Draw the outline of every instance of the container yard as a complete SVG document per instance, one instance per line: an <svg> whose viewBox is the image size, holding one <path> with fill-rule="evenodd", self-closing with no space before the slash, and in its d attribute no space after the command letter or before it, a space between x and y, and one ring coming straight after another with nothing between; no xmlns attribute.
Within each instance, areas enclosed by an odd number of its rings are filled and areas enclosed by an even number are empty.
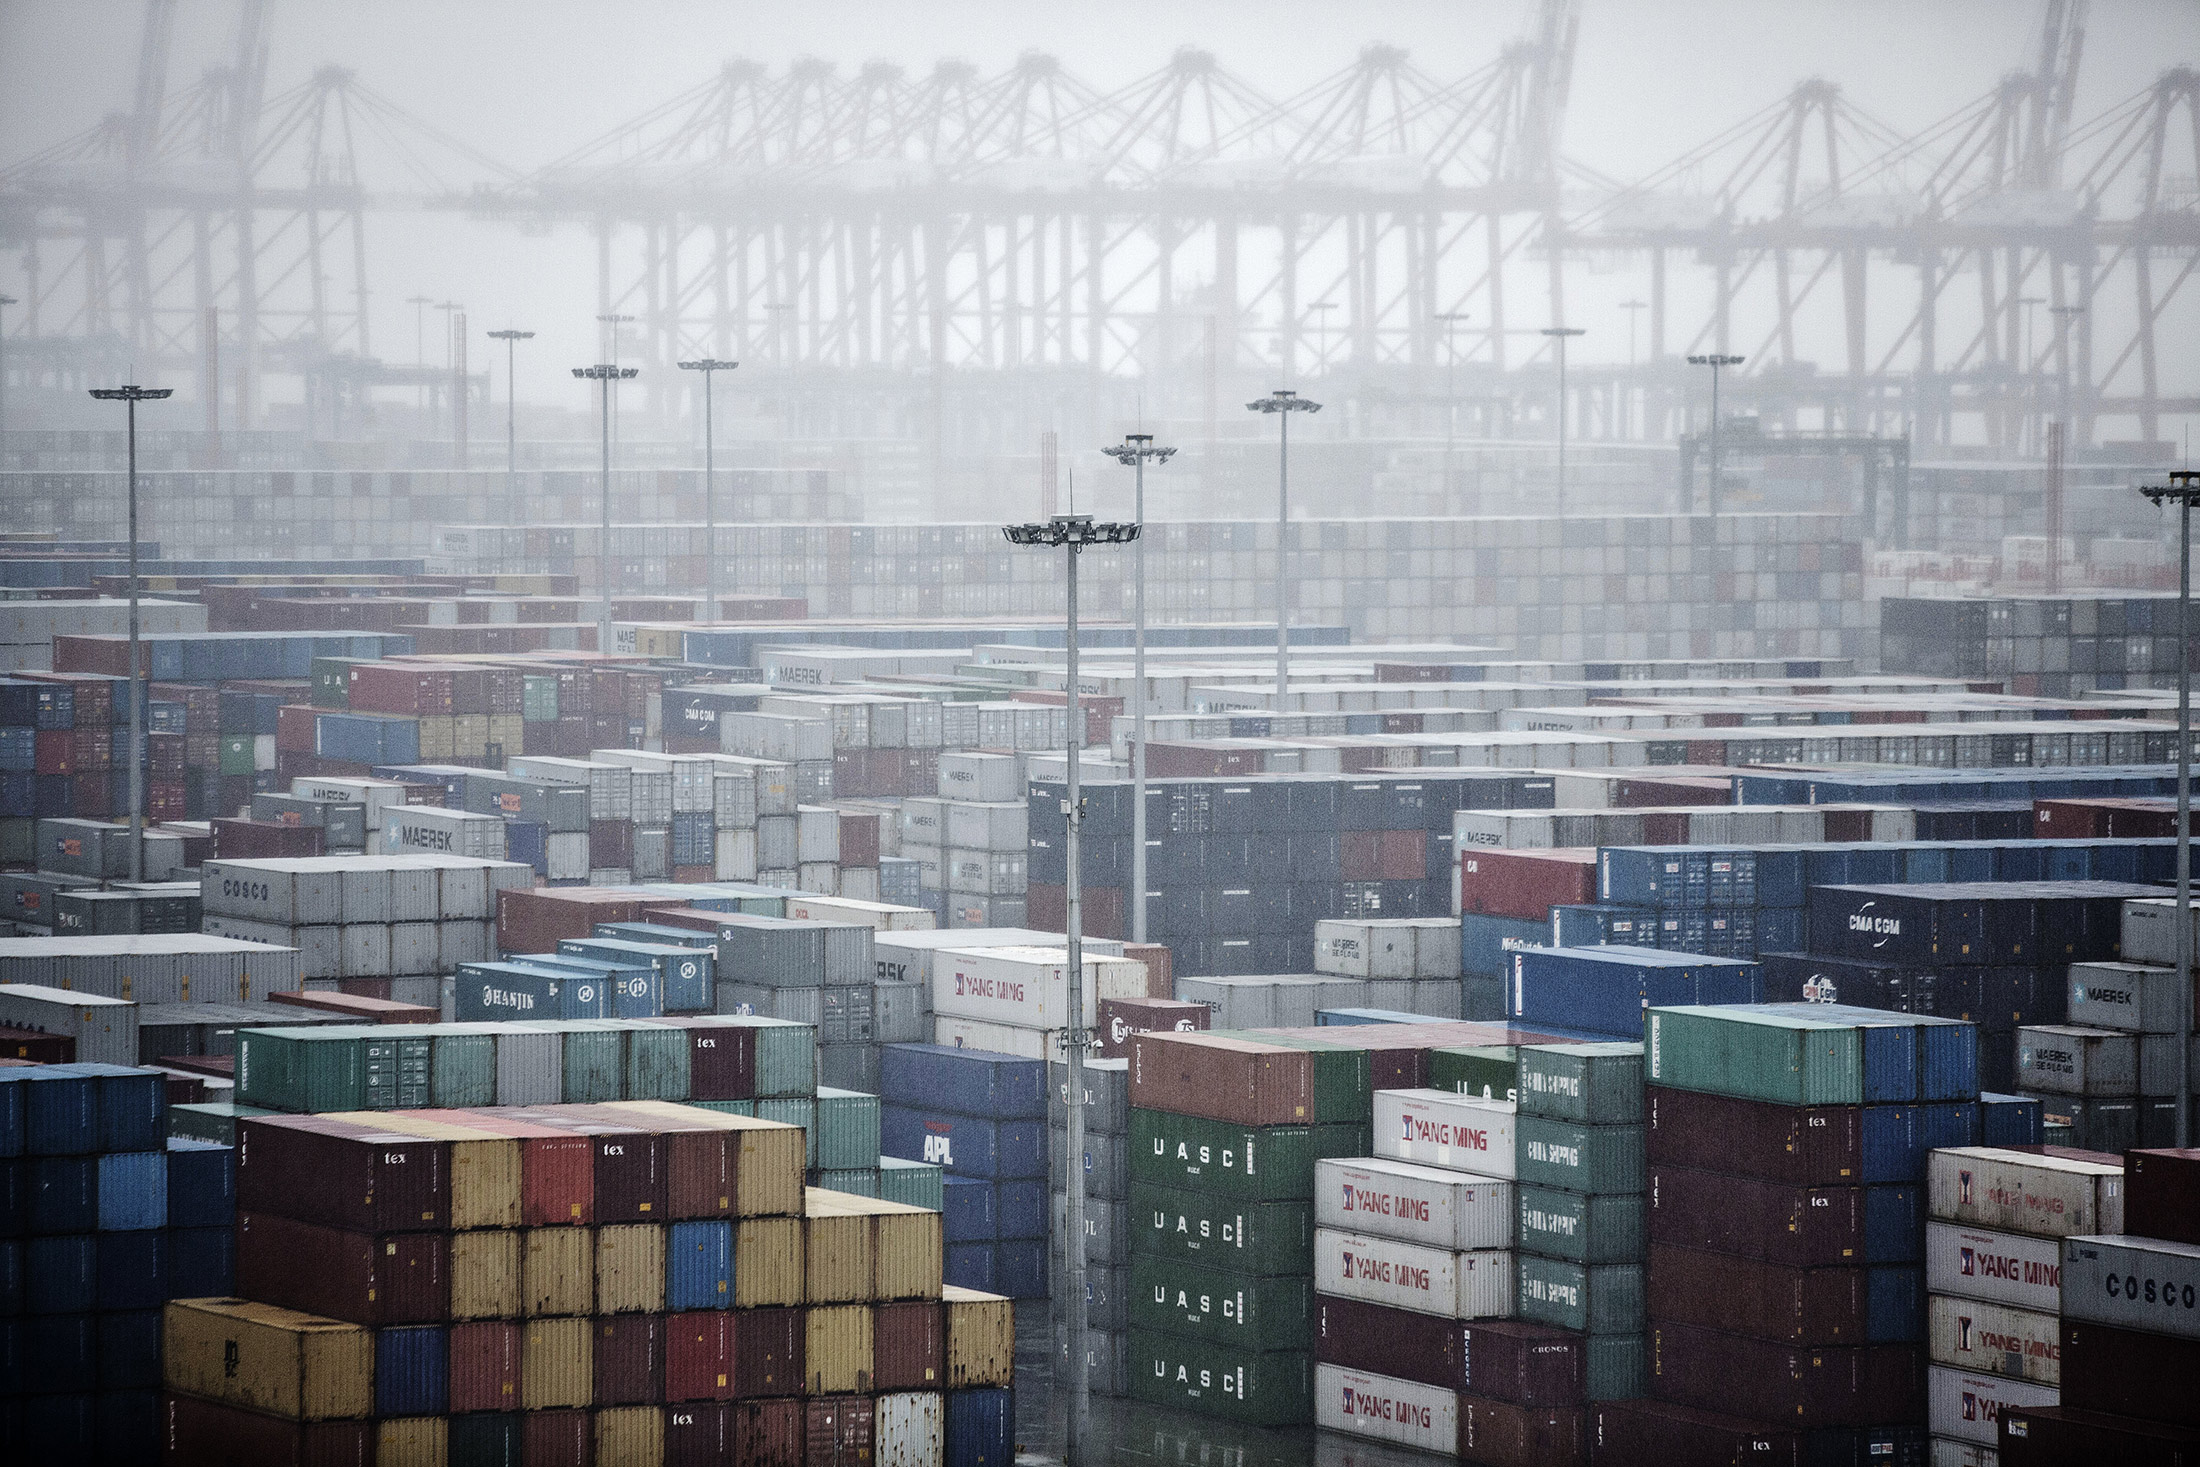
<svg viewBox="0 0 2200 1467"><path fill-rule="evenodd" d="M199 1467L2194 1467L2200 1448L2200 1121L2190 717L2200 23L2173 0L2030 0L1992 27L1966 7L1608 1L1520 0L1468 18L1401 0L1272 6L1254 37L1233 6L712 8L482 0L448 16L305 0L143 0L118 8L14 6L0 29L0 1463Z"/></svg>

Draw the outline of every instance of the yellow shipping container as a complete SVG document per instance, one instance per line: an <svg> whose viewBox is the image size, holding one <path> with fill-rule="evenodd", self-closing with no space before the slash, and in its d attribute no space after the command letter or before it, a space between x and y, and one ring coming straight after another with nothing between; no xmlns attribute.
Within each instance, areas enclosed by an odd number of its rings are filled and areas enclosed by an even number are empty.
<svg viewBox="0 0 2200 1467"><path fill-rule="evenodd" d="M656 1223L604 1226L597 1231L595 1312L602 1314L638 1312L660 1312L665 1308L667 1228Z"/></svg>
<svg viewBox="0 0 2200 1467"><path fill-rule="evenodd" d="M739 1308L801 1305L805 1300L804 1220L796 1217L754 1217L735 1222L735 1306Z"/></svg>
<svg viewBox="0 0 2200 1467"><path fill-rule="evenodd" d="M954 1286L943 1287L946 1321L947 1388L951 1390L988 1387L1008 1387L1013 1381L1015 1330L1013 1301L1005 1297Z"/></svg>
<svg viewBox="0 0 2200 1467"><path fill-rule="evenodd" d="M666 1101L613 1102L609 1109L628 1109L689 1124L704 1124L742 1133L736 1173L736 1215L741 1217L802 1215L805 1185L806 1139L802 1127L717 1112Z"/></svg>
<svg viewBox="0 0 2200 1467"><path fill-rule="evenodd" d="M163 1332L164 1381L171 1389L293 1420L361 1419L373 1415L373 1332L359 1326L235 1298L172 1301L165 1310Z"/></svg>
<svg viewBox="0 0 2200 1467"><path fill-rule="evenodd" d="M857 1304L809 1308L805 1316L806 1394L868 1393L874 1373L874 1316L870 1306Z"/></svg>
<svg viewBox="0 0 2200 1467"><path fill-rule="evenodd" d="M489 721L487 715L474 714L453 716L453 743L456 758L480 758L486 755L489 731Z"/></svg>
<svg viewBox="0 0 2200 1467"><path fill-rule="evenodd" d="M517 714L493 714L489 716L487 738L490 745L498 748L505 757L509 757L523 749L524 733L524 718Z"/></svg>
<svg viewBox="0 0 2200 1467"><path fill-rule="evenodd" d="M661 1467L664 1456L664 1413L660 1407L610 1407L597 1411L595 1419L595 1467Z"/></svg>
<svg viewBox="0 0 2200 1467"><path fill-rule="evenodd" d="M804 1220L805 1302L813 1305L865 1301L873 1298L875 1226L871 1216L840 1203L857 1200L825 1189L807 1189Z"/></svg>
<svg viewBox="0 0 2200 1467"><path fill-rule="evenodd" d="M518 1138L496 1136L458 1125L399 1112L367 1111L336 1114L334 1118L389 1132L449 1142L452 1229L517 1228L521 1221L521 1148Z"/></svg>
<svg viewBox="0 0 2200 1467"><path fill-rule="evenodd" d="M459 1232L451 1236L450 1278L451 1282L451 1319L455 1321L514 1318L522 1314L521 1232L516 1229Z"/></svg>
<svg viewBox="0 0 2200 1467"><path fill-rule="evenodd" d="M585 1318L531 1319L523 1325L521 1345L521 1406L524 1411L587 1406L592 1403L593 1363L591 1321Z"/></svg>
<svg viewBox="0 0 2200 1467"><path fill-rule="evenodd" d="M868 1218L872 1231L872 1273L868 1298L879 1301L940 1298L942 1289L944 1237L941 1213L929 1209L849 1194L822 1192L836 1212ZM811 1206L814 1211L822 1189L810 1189Z"/></svg>
<svg viewBox="0 0 2200 1467"><path fill-rule="evenodd" d="M522 1288L521 1313L526 1316L555 1316L586 1315L594 1312L594 1263L595 1231L587 1228L557 1227L524 1230L522 1246Z"/></svg>
<svg viewBox="0 0 2200 1467"><path fill-rule="evenodd" d="M436 762L456 758L454 719L449 715L430 715L417 718L421 762Z"/></svg>
<svg viewBox="0 0 2200 1467"><path fill-rule="evenodd" d="M379 1421L376 1428L375 1467L446 1467L448 1456L448 1424L446 1418L393 1418Z"/></svg>

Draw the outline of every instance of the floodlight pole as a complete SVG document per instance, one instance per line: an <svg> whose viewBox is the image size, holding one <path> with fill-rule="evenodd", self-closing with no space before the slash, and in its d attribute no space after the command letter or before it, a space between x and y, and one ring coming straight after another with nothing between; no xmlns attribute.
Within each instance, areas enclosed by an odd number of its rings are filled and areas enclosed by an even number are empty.
<svg viewBox="0 0 2200 1467"><path fill-rule="evenodd" d="M1689 355L1686 359L1690 364L1709 366L1712 371L1712 395L1711 432L1709 452L1710 479L1708 497L1709 513L1714 517L1719 513L1723 471L1722 432L1720 409L1720 374L1722 368L1740 365L1746 359L1742 356L1722 353ZM1693 513L1693 503L1687 507L1687 512Z"/></svg>
<svg viewBox="0 0 2200 1467"><path fill-rule="evenodd" d="M1447 352L1446 398L1447 423L1444 464L1445 513L1456 512L1450 498L1455 491L1456 389L1457 345L1456 328L1470 319L1465 312L1438 313L1434 318L1445 325Z"/></svg>
<svg viewBox="0 0 2200 1467"><path fill-rule="evenodd" d="M0 360L0 431L4 431L7 423L6 410L6 386L4 360ZM19 303L17 298L0 293L0 308ZM5 338L4 331L4 324L0 324L0 349L4 349Z"/></svg>
<svg viewBox="0 0 2200 1467"><path fill-rule="evenodd" d="M1247 403L1247 410L1276 415L1279 420L1279 491L1276 596L1277 633L1275 714L1283 714L1288 694L1289 520L1288 481L1288 424L1292 412L1319 412L1322 404L1298 396L1293 389L1276 389L1267 397Z"/></svg>
<svg viewBox="0 0 2200 1467"><path fill-rule="evenodd" d="M514 493L516 482L516 343L520 340L531 339L535 332L507 329L488 332L489 338L504 340L508 349L508 395L507 434L508 446L507 495Z"/></svg>
<svg viewBox="0 0 2200 1467"><path fill-rule="evenodd" d="M1136 476L1134 520L1141 531L1134 550L1134 657L1132 703L1133 730L1131 758L1134 793L1133 826L1131 940L1140 944L1147 942L1147 860L1146 761L1147 705L1145 665L1145 564L1143 474L1148 459L1159 464L1174 455L1175 448L1153 446L1151 434L1129 434L1123 445L1102 450L1122 463L1134 465Z"/></svg>
<svg viewBox="0 0 2200 1467"><path fill-rule="evenodd" d="M1585 334L1585 328L1556 327L1543 328L1540 334L1555 341L1558 373L1557 419L1558 467L1557 484L1557 513L1562 519L1565 513L1567 484L1566 465L1567 388L1566 383L1567 352L1566 347L1568 338Z"/></svg>
<svg viewBox="0 0 2200 1467"><path fill-rule="evenodd" d="M1068 764L1065 802L1067 1009L1063 1039L1067 1072L1065 1155L1063 1161L1065 1195L1064 1290L1069 1302L1068 1340L1072 1399L1068 1431L1068 1467L1090 1467L1085 1445L1090 1423L1090 1362L1085 1348L1089 1317L1085 1252L1084 1097L1084 1053L1093 1038L1084 1021L1084 976L1082 963L1080 854L1081 798L1079 769L1084 742L1078 676L1078 560L1085 546L1129 543L1141 537L1139 524L1097 522L1090 516L1066 515L1045 522L1004 526L1005 537L1016 546L1067 547Z"/></svg>
<svg viewBox="0 0 2200 1467"><path fill-rule="evenodd" d="M135 428L136 403L166 399L172 395L172 388L146 388L133 384L115 388L90 390L95 399L125 401L128 415L128 545L129 583L128 604L129 710L130 870L132 882L143 882L144 755L143 729L145 690L141 667L138 503Z"/></svg>
<svg viewBox="0 0 2200 1467"><path fill-rule="evenodd" d="M705 518L706 526L706 618L715 621L718 616L718 559L715 541L714 444L714 373L719 370L732 370L738 367L738 361L707 358L677 363L679 369L703 372L706 428Z"/></svg>
<svg viewBox="0 0 2200 1467"><path fill-rule="evenodd" d="M598 561L601 596L598 653L613 651L611 567L611 395L614 382L638 376L639 368L623 368L610 363L571 369L576 378L597 381L602 384L602 431L601 536Z"/></svg>
<svg viewBox="0 0 2200 1467"><path fill-rule="evenodd" d="M2193 962L2193 925L2191 911L2191 678L2190 651L2191 591L2191 525L2193 501L2200 496L2200 470L2170 471L2167 485L2141 486L2140 492L2158 507L2174 502L2180 514L2179 587L2179 635L2176 862L2178 1035L2177 1044L2178 1089L2173 1141L2178 1148L2191 1146L2192 1077L2191 1063L2194 1023Z"/></svg>

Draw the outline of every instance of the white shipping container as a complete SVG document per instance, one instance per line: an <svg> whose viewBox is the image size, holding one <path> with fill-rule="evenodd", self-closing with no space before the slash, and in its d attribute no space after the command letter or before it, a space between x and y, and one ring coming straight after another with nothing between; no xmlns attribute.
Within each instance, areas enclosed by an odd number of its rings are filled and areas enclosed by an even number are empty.
<svg viewBox="0 0 2200 1467"><path fill-rule="evenodd" d="M1053 1056L1052 1035L1045 1031L945 1016L934 1016L932 1042L940 1045L1013 1055L1026 1059L1045 1060Z"/></svg>
<svg viewBox="0 0 2200 1467"><path fill-rule="evenodd" d="M2092 1097L2123 1097L2138 1093L2138 1050L2136 1036L2113 1030L2084 1028L2068 1025L2030 1025L2017 1029L2017 1086L2021 1091Z"/></svg>
<svg viewBox="0 0 2200 1467"><path fill-rule="evenodd" d="M877 866L852 866L842 865L840 869L839 891L842 898L877 904L881 895L880 870ZM933 915L926 911L927 918Z"/></svg>
<svg viewBox="0 0 2200 1467"><path fill-rule="evenodd" d="M1415 976L1417 932L1407 920L1362 921L1330 919L1316 922L1314 934L1314 962L1317 973L1374 979L1409 979Z"/></svg>
<svg viewBox="0 0 2200 1467"><path fill-rule="evenodd" d="M1060 934L1048 934L1024 928L881 932L873 939L878 982L911 982L921 986L929 1002L935 956L943 950L971 950L990 947L1043 947L1060 940ZM1084 943L1086 953L1120 957L1123 944L1114 940L1087 938Z"/></svg>
<svg viewBox="0 0 2200 1467"><path fill-rule="evenodd" d="M955 801L979 801L991 803L1019 800L1023 794L1017 775L1018 764L1014 755L976 752L942 752L938 769L938 791L942 798Z"/></svg>
<svg viewBox="0 0 2200 1467"><path fill-rule="evenodd" d="M2057 1313L2025 1310L1968 1298L1934 1295L1929 1298L1927 1342L1932 1362L1970 1372L1995 1375L2060 1386L2060 1322Z"/></svg>
<svg viewBox="0 0 2200 1467"><path fill-rule="evenodd" d="M1928 1367L1928 1428L1933 1435L1958 1439L1991 1448L1998 1441L1998 1423L2002 1407L2032 1408L2059 1404L2059 1388L2017 1379L1959 1370L1941 1364Z"/></svg>
<svg viewBox="0 0 2200 1467"><path fill-rule="evenodd" d="M797 808L797 864L838 862L840 855L839 812L833 808L804 805Z"/></svg>
<svg viewBox="0 0 2200 1467"><path fill-rule="evenodd" d="M803 862L798 867L793 889L817 895L830 896L837 894L839 868L835 862Z"/></svg>
<svg viewBox="0 0 2200 1467"><path fill-rule="evenodd" d="M339 928L339 977L382 977L391 974L391 929L389 925L378 923L351 923Z"/></svg>
<svg viewBox="0 0 2200 1467"><path fill-rule="evenodd" d="M1446 1458L1457 1456L1459 1423L1458 1393L1423 1384L1351 1370L1330 1364L1318 1364L1315 1384L1316 1426L1326 1430L1392 1442Z"/></svg>
<svg viewBox="0 0 2200 1467"><path fill-rule="evenodd" d="M0 983L0 1025L71 1036L75 1041L75 1058L78 1063L106 1063L135 1067L139 1058L139 1008L137 1002L33 984Z"/></svg>
<svg viewBox="0 0 2200 1467"><path fill-rule="evenodd" d="M207 860L202 867L202 912L280 925L334 924L342 920L336 857L245 860Z"/></svg>
<svg viewBox="0 0 2200 1467"><path fill-rule="evenodd" d="M2200 1246L2151 1238L2112 1236L2075 1236L2065 1239L2061 1312L2065 1318L2200 1341Z"/></svg>
<svg viewBox="0 0 2200 1467"><path fill-rule="evenodd" d="M405 806L406 788L401 782L370 778L294 777L290 793L301 797L361 804L365 811L365 823L370 839L369 854L377 853L372 843L379 838L386 815L390 810Z"/></svg>
<svg viewBox="0 0 2200 1467"><path fill-rule="evenodd" d="M943 1395L936 1391L883 1393L875 1399L873 1467L936 1467L945 1460Z"/></svg>
<svg viewBox="0 0 2200 1467"><path fill-rule="evenodd" d="M787 899L784 914L787 918L863 925L878 931L932 931L938 926L935 917L929 910L851 898L804 895Z"/></svg>
<svg viewBox="0 0 2200 1467"><path fill-rule="evenodd" d="M1023 852L1028 849L1029 807L1025 801L986 802L957 800L946 803L946 844L953 847L990 852Z"/></svg>
<svg viewBox="0 0 2200 1467"><path fill-rule="evenodd" d="M755 829L717 829L714 836L713 853L713 875L715 880L750 882L755 880L760 869L757 835Z"/></svg>
<svg viewBox="0 0 2200 1467"><path fill-rule="evenodd" d="M1414 931L1414 979L1419 980L1457 980L1461 975L1461 928L1459 922L1442 918L1403 919Z"/></svg>
<svg viewBox="0 0 2200 1467"><path fill-rule="evenodd" d="M1516 1105L1512 1102L1470 1097L1429 1089L1375 1091L1373 1098L1373 1142L1378 1155L1508 1180L1515 1176Z"/></svg>
<svg viewBox="0 0 2200 1467"><path fill-rule="evenodd" d="M2123 962L2173 967L2177 960L2177 940L2175 898L2131 898L2122 904L2120 954ZM2200 912L2200 902L2196 902L2193 911L2187 913L2187 921L2193 920L2193 912Z"/></svg>
<svg viewBox="0 0 2200 1467"><path fill-rule="evenodd" d="M389 971L392 976L436 974L440 972L439 924L428 921L396 923L389 927Z"/></svg>
<svg viewBox="0 0 2200 1467"><path fill-rule="evenodd" d="M936 955L933 967L933 1013L1037 1030L1063 1029L1070 1026L1066 951L1058 947L952 949ZM1086 953L1080 1025L1089 1029L1097 1024L1097 1006L1102 999L1145 997L1148 975L1142 961Z"/></svg>
<svg viewBox="0 0 2200 1467"><path fill-rule="evenodd" d="M2068 977L2068 1020L2072 1025L2161 1035L2175 1031L2180 1024L2176 969L2129 962L2072 963Z"/></svg>
<svg viewBox="0 0 2200 1467"><path fill-rule="evenodd" d="M1415 979L1412 985L1413 992L1408 1011L1437 1018L1457 1020L1463 1017L1464 995L1461 978L1456 976L1446 979Z"/></svg>
<svg viewBox="0 0 2200 1467"><path fill-rule="evenodd" d="M1929 1467L1998 1467L1998 1452L1996 1448L1978 1443L1946 1437L1935 1436L1930 1439Z"/></svg>
<svg viewBox="0 0 2200 1467"><path fill-rule="evenodd" d="M1452 1251L1339 1229L1316 1228L1312 1282L1316 1291L1454 1319L1503 1318L1514 1313L1515 1260L1511 1250Z"/></svg>
<svg viewBox="0 0 2200 1467"><path fill-rule="evenodd" d="M948 801L942 798L926 797L911 797L903 801L901 809L901 837L904 844L938 848L946 844Z"/></svg>
<svg viewBox="0 0 2200 1467"><path fill-rule="evenodd" d="M383 812L380 829L384 853L425 853L454 855L502 861L506 855L506 823L497 816L425 806L399 806Z"/></svg>
<svg viewBox="0 0 2200 1467"><path fill-rule="evenodd" d="M2017 1308L2053 1313L2060 1309L2061 1247L2059 1240L1928 1220L1925 1229L1924 1254L1925 1284L1930 1294L1966 1297Z"/></svg>
<svg viewBox="0 0 2200 1467"><path fill-rule="evenodd" d="M1027 888L1027 854L1021 853L974 851L949 848L943 852L942 861L946 877L946 889L952 892L975 895L1022 896Z"/></svg>
<svg viewBox="0 0 2200 1467"><path fill-rule="evenodd" d="M211 914L202 918L202 931L208 935L296 951L296 976L300 979L332 979L340 976L339 935L342 929L334 925L294 927Z"/></svg>
<svg viewBox="0 0 2200 1467"><path fill-rule="evenodd" d="M445 920L437 924L440 972L448 973L463 963L489 961L493 947L493 923L469 920Z"/></svg>
<svg viewBox="0 0 2200 1467"><path fill-rule="evenodd" d="M1991 1229L2049 1237L2061 1237L2120 1232L2123 1226L2123 1167L1996 1148L1945 1148L1932 1151L1928 1159L1928 1213L1932 1217Z"/></svg>
<svg viewBox="0 0 2200 1467"><path fill-rule="evenodd" d="M1319 1227L1355 1231L1453 1251L1508 1249L1516 1242L1517 1204L1514 1184L1448 1170L1376 1158L1322 1159L1316 1164L1315 1219Z"/></svg>

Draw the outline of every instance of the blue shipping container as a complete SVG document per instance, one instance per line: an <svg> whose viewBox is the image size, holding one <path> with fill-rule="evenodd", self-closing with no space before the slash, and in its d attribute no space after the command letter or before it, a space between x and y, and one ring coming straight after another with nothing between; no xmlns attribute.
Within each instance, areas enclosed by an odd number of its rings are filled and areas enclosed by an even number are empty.
<svg viewBox="0 0 2200 1467"><path fill-rule="evenodd" d="M1981 1138L1978 1144L1991 1147L2010 1147L2042 1144L2043 1106L2037 1098L2010 1094L1982 1093L1980 1097Z"/></svg>
<svg viewBox="0 0 2200 1467"><path fill-rule="evenodd" d="M89 1233L97 1226L96 1158L85 1156L39 1158L17 1163L22 1192L20 1202L27 1231L33 1234Z"/></svg>
<svg viewBox="0 0 2200 1467"><path fill-rule="evenodd" d="M0 1320L5 1320L23 1312L24 1284L24 1241L16 1238L0 1239ZM0 1218L1 1223L9 1220Z"/></svg>
<svg viewBox="0 0 2200 1467"><path fill-rule="evenodd" d="M167 1234L169 1275L174 1298L226 1297L234 1293L234 1235L231 1227L172 1228Z"/></svg>
<svg viewBox="0 0 2200 1467"><path fill-rule="evenodd" d="M87 1234L30 1238L25 1246L25 1302L31 1314L63 1314L93 1310L96 1302L98 1255L96 1236Z"/></svg>
<svg viewBox="0 0 2200 1467"><path fill-rule="evenodd" d="M155 1309L104 1314L98 1318L95 1337L98 1360L98 1382L104 1392L157 1390L161 1385L162 1312Z"/></svg>
<svg viewBox="0 0 2200 1467"><path fill-rule="evenodd" d="M381 1416L438 1416L447 1410L448 1353L446 1328L439 1326L406 1326L382 1329L376 1333L374 1378L376 1413Z"/></svg>
<svg viewBox="0 0 2200 1467"><path fill-rule="evenodd" d="M927 1044L887 1045L881 1052L880 1075L881 1099L891 1102L900 1101L964 1115L1004 1120L1045 1119L1046 1071L1041 1061L960 1048Z"/></svg>
<svg viewBox="0 0 2200 1467"><path fill-rule="evenodd" d="M734 1298L734 1248L733 1225L730 1221L706 1220L672 1224L666 1244L666 1309L673 1311L733 1308Z"/></svg>
<svg viewBox="0 0 2200 1467"><path fill-rule="evenodd" d="M167 1192L168 1172L165 1151L111 1152L96 1158L97 1224L101 1231L157 1229L167 1226L168 1202Z"/></svg>
<svg viewBox="0 0 2200 1467"><path fill-rule="evenodd" d="M1908 1266L1883 1266L1867 1269L1867 1339L1873 1343L1901 1343L1922 1340L1925 1328L1925 1295L1922 1269Z"/></svg>
<svg viewBox="0 0 2200 1467"><path fill-rule="evenodd" d="M1050 1221L1047 1184L1039 1179L1017 1179L998 1182L996 1192L996 1210L999 1237L1004 1240L1048 1238ZM1096 1198L1088 1202L1088 1208L1108 1205Z"/></svg>
<svg viewBox="0 0 2200 1467"><path fill-rule="evenodd" d="M233 1223L235 1208L235 1149L215 1142L174 1137L167 1144L167 1226L174 1228L227 1227Z"/></svg>
<svg viewBox="0 0 2200 1467"><path fill-rule="evenodd" d="M1864 1256L1867 1263L1881 1264L1916 1263L1922 1258L1923 1208L1923 1188L1921 1184L1897 1184L1865 1187L1864 1210Z"/></svg>
<svg viewBox="0 0 2200 1467"><path fill-rule="evenodd" d="M159 1071L100 1063L79 1063L70 1068L95 1079L97 1115L97 1149L102 1152L160 1150L167 1131L165 1077Z"/></svg>
<svg viewBox="0 0 2200 1467"><path fill-rule="evenodd" d="M1047 1245L1043 1239L998 1240L993 1246L995 1286L993 1291L1011 1298L1046 1298L1048 1291Z"/></svg>
<svg viewBox="0 0 2200 1467"><path fill-rule="evenodd" d="M945 1247L943 1259L943 1280L949 1285L986 1292L995 1292L994 1247L992 1239L983 1242L950 1243Z"/></svg>
<svg viewBox="0 0 2200 1467"><path fill-rule="evenodd" d="M1012 1391L1004 1388L953 1391L946 1395L944 1467L1013 1467L1015 1455L1015 1428Z"/></svg>
<svg viewBox="0 0 2200 1467"><path fill-rule="evenodd" d="M97 1308L103 1311L157 1308L174 1295L169 1285L165 1231L106 1232L96 1235L97 1261Z"/></svg>
<svg viewBox="0 0 2200 1467"><path fill-rule="evenodd" d="M1761 974L1755 962L1617 946L1515 952L1506 999L1508 1015L1532 1025L1539 1021L1560 1023L1621 1039L1641 1038L1644 1014L1649 1007L1677 1004L1751 1003L1761 998Z"/></svg>
<svg viewBox="0 0 2200 1467"><path fill-rule="evenodd" d="M999 1236L996 1208L996 1184L988 1180L951 1175L943 1178L943 1233L945 1241L950 1244L992 1241Z"/></svg>
<svg viewBox="0 0 2200 1467"><path fill-rule="evenodd" d="M44 1066L19 1070L30 1090L26 1098L25 1154L36 1156L78 1156L97 1150L96 1081L73 1066Z"/></svg>
<svg viewBox="0 0 2200 1467"><path fill-rule="evenodd" d="M989 1120L953 1112L905 1105L881 1106L881 1154L941 1165L954 1174L988 1179L1047 1176L1044 1122L1033 1120Z"/></svg>
<svg viewBox="0 0 2200 1467"><path fill-rule="evenodd" d="M559 1019L591 1019L608 1017L606 986L600 979L577 973L569 977L542 968L506 963L461 964L455 979L455 1018L460 1022Z"/></svg>

